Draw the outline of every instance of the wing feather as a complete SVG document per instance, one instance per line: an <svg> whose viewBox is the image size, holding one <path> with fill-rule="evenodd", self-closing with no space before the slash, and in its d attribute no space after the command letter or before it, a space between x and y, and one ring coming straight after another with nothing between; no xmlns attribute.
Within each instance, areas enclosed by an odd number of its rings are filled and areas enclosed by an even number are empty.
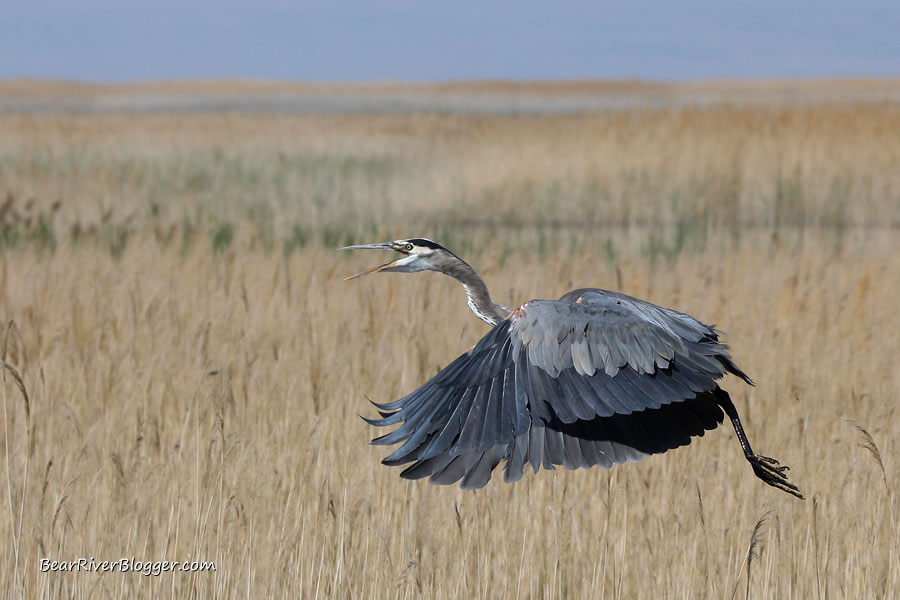
<svg viewBox="0 0 900 600"><path fill-rule="evenodd" d="M527 431L514 438L512 449L504 469L504 482L511 483L517 481L523 476L528 454L529 442L529 432Z"/></svg>
<svg viewBox="0 0 900 600"><path fill-rule="evenodd" d="M565 468L572 470L587 466L586 461L582 452L578 437L574 436L563 436L564 462Z"/></svg>
<svg viewBox="0 0 900 600"><path fill-rule="evenodd" d="M659 386L655 384L654 380L646 375L641 375L629 369L627 369L622 372L621 376L629 381L636 389L640 390L647 399L647 408L654 409L666 404L672 402L673 398L669 395Z"/></svg>
<svg viewBox="0 0 900 600"><path fill-rule="evenodd" d="M611 389L606 385L611 379L602 371L598 371L595 376L584 380L594 391L596 399L606 407L606 411L603 412L597 411L598 416L611 416L616 413L625 414L632 412L616 396L616 391Z"/></svg>
<svg viewBox="0 0 900 600"><path fill-rule="evenodd" d="M483 387L479 387L475 392L469 412L465 419L462 430L454 447L454 452L461 452L473 448L475 440L479 439L484 422L485 406L487 398L487 390Z"/></svg>
<svg viewBox="0 0 900 600"><path fill-rule="evenodd" d="M544 439L545 433L545 428L541 425L535 425L525 433L529 435L528 452L528 460L532 468L535 474L544 463L544 450L546 446Z"/></svg>
<svg viewBox="0 0 900 600"><path fill-rule="evenodd" d="M565 449L563 435L561 430L545 427L544 438L545 444L544 461L543 465L545 469L554 469L554 465L565 465Z"/></svg>
<svg viewBox="0 0 900 600"><path fill-rule="evenodd" d="M462 393L457 403L449 420L440 431L429 443L423 454L423 458L430 458L446 451L455 442L457 437L462 430L462 426L465 421L465 417L468 413L475 391L473 388L466 388Z"/></svg>
<svg viewBox="0 0 900 600"><path fill-rule="evenodd" d="M489 383L487 395L484 421L480 439L474 449L485 451L498 444L501 437L500 431L501 421L500 415L502 410L502 378L496 378Z"/></svg>

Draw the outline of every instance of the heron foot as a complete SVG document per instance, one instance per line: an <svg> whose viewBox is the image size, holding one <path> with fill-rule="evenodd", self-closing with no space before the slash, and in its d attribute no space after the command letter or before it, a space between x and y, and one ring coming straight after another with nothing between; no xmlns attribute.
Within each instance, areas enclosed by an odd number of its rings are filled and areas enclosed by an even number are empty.
<svg viewBox="0 0 900 600"><path fill-rule="evenodd" d="M788 481L788 477L786 473L789 469L787 465L782 465L776 460L772 458L760 455L752 455L748 459L757 477L769 485L801 499L805 499L797 486Z"/></svg>

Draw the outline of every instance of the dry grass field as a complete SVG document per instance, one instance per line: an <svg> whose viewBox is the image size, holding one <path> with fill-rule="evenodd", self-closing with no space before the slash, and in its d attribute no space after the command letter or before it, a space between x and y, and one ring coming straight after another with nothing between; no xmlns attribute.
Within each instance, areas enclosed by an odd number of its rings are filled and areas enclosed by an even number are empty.
<svg viewBox="0 0 900 600"><path fill-rule="evenodd" d="M11 597L670 598L894 598L900 596L900 362L900 107L873 103L669 110L510 118L451 115L331 116L212 114L102 115L0 115L0 312L4 380L0 587ZM755 479L728 424L681 449L609 470L543 471L510 486L496 480L476 493L403 480L379 462L386 450L366 444L375 432L356 415L374 413L365 398L388 402L415 388L487 332L467 310L459 284L437 274L383 275L345 283L343 277L383 261L371 253L337 253L339 244L432 236L478 267L497 300L511 305L536 297L554 298L579 285L613 288L689 312L725 331L736 361L758 385L726 380L756 450L786 463L808 499L799 501ZM133 556L140 560L214 560L214 573L40 573L40 558L113 560Z"/></svg>

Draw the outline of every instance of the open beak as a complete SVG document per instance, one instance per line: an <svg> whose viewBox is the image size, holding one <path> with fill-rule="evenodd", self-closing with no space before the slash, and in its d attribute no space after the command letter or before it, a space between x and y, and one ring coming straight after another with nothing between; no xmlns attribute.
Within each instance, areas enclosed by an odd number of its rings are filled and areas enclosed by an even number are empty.
<svg viewBox="0 0 900 600"><path fill-rule="evenodd" d="M405 256L410 255L392 242L379 243L355 245L339 248L339 250L373 249L386 250L393 250L399 252ZM352 276L346 277L345 281L354 279L382 271L395 265L401 259L397 259L362 272Z"/></svg>

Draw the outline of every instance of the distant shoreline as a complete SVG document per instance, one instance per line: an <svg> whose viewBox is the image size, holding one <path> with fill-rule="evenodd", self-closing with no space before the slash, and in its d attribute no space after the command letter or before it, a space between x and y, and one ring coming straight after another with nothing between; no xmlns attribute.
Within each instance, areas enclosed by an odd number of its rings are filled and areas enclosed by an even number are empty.
<svg viewBox="0 0 900 600"><path fill-rule="evenodd" d="M75 113L94 114L117 113L225 112L308 114L387 114L430 113L508 115L572 114L629 110L652 110L731 105L739 106L808 105L858 103L879 103L900 104L900 78L862 78L858 79L780 79L662 82L639 80L520 81L466 81L439 83L395 83L391 82L328 84L292 82L231 80L197 81L156 81L121 83L95 83L18 79L0 80L0 113Z"/></svg>

